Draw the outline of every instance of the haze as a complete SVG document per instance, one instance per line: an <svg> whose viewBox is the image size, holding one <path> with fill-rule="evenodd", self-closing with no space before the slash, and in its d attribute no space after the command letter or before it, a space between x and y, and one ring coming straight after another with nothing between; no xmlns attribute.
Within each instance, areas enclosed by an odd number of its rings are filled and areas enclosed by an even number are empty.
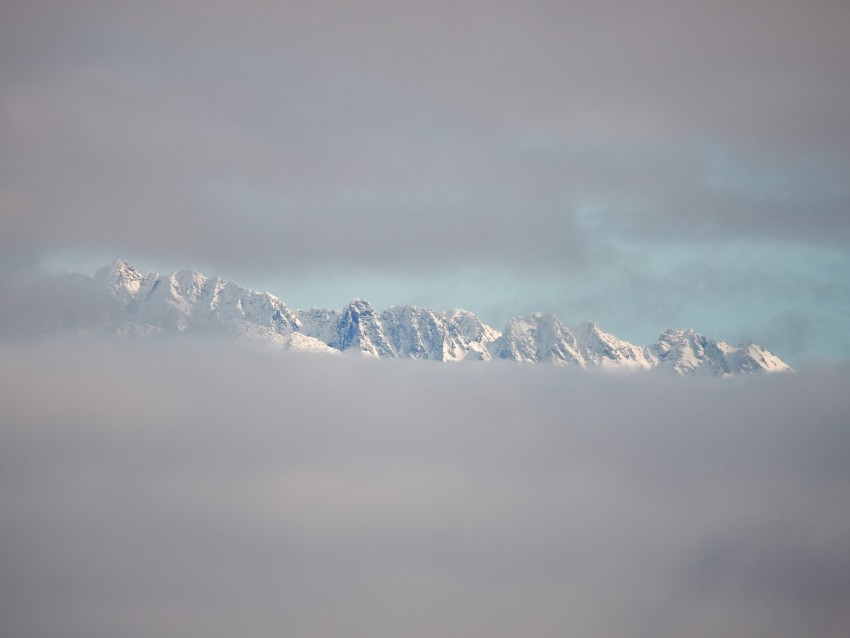
<svg viewBox="0 0 850 638"><path fill-rule="evenodd" d="M850 544L848 374L847 368L734 379L687 379L654 375L596 375L540 365L439 364L246 351L201 345L83 342L4 347L0 353L0 399L1 633L20 638L105 638L113 636L490 636L757 637L844 636L850 623Z"/></svg>
<svg viewBox="0 0 850 638"><path fill-rule="evenodd" d="M845 638L850 627L850 463L850 2L835 0L411 1L4 0L0 5L0 635L16 638L350 637ZM82 335L109 306L64 271L92 274L118 256L146 272L191 268L279 296L290 308L335 307L361 296L378 308L399 304L468 309L494 327L535 311L556 314L569 326L588 319L632 343L653 343L664 329L691 327L710 338L761 344L795 367L797 373L732 379L583 374L543 365L450 365L262 352L201 340L123 341Z"/></svg>
<svg viewBox="0 0 850 638"><path fill-rule="evenodd" d="M366 2L165 2L10 0L0 7L0 241L4 273L77 270L88 274L119 256L147 271L190 267L275 294L294 307L337 306L362 296L378 307L409 303L444 309L463 306L497 327L514 315L551 311L571 326L588 319L635 343L651 343L665 328L686 327L732 342L755 340L794 364L810 358L848 359L848 288L850 224L850 75L850 4L839 0L788 0L604 2Z"/></svg>

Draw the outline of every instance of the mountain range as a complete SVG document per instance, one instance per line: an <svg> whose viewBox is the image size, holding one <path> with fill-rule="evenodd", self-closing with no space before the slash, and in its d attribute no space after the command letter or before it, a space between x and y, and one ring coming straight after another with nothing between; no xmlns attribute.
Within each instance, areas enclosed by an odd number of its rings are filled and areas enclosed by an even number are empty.
<svg viewBox="0 0 850 638"><path fill-rule="evenodd" d="M379 358L408 358L440 361L481 360L507 360L519 362L541 362L584 369L629 370L660 370L682 375L716 376L792 370L786 363L760 345L749 343L735 346L703 336L692 329L665 330L654 344L639 346L618 338L589 321L570 329L555 316L539 313L512 318L501 332L483 323L474 313L459 308L445 312L410 305L394 306L379 312L364 299L353 299L342 309L293 310L274 295L245 288L218 277L209 278L194 270L180 270L167 275L142 273L119 258L87 280L110 301L109 309L91 330L138 336L173 333L223 334L237 339L266 343L282 349L333 353L352 352Z"/></svg>

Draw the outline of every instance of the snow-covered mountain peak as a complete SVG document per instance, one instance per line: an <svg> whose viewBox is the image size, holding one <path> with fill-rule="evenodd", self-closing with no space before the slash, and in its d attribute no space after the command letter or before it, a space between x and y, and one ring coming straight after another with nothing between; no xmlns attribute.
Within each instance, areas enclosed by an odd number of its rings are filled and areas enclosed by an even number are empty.
<svg viewBox="0 0 850 638"><path fill-rule="evenodd" d="M156 273L142 274L120 258L97 272L93 279L107 296L119 301L116 316L107 322L117 334L143 336L172 331L204 331L288 349L334 352L352 351L380 358L411 358L444 361L503 359L579 367L624 370L666 370L678 374L718 375L791 370L783 361L758 344L732 346L724 342L710 340L690 328L667 329L652 346L638 346L608 333L592 321L582 322L573 332L555 315L536 312L509 320L502 333L482 322L473 312L457 308L446 312L410 305L393 306L379 313L366 299L354 298L342 310L314 308L294 311L272 293L254 291L217 277L209 278L194 269L184 269L162 276Z"/></svg>
<svg viewBox="0 0 850 638"><path fill-rule="evenodd" d="M136 269L120 259L115 259L111 264L98 270L94 277L95 280L105 285L109 294L113 297L126 301L139 291L143 278L142 274Z"/></svg>
<svg viewBox="0 0 850 638"><path fill-rule="evenodd" d="M375 310L371 304L366 300L362 298L352 298L346 306L345 311L350 313L359 314L374 314Z"/></svg>
<svg viewBox="0 0 850 638"><path fill-rule="evenodd" d="M338 321L338 338L335 343L329 344L340 350L352 348L364 354L373 356L394 358L396 354L385 334L380 320L375 310L365 299L355 298L349 302Z"/></svg>
<svg viewBox="0 0 850 638"><path fill-rule="evenodd" d="M790 366L761 346L754 344L733 346L723 341L711 340L690 328L668 330L661 334L657 342L651 349L658 361L657 367L683 375L720 376L734 374L747 374L757 372L768 372L791 371Z"/></svg>
<svg viewBox="0 0 850 638"><path fill-rule="evenodd" d="M109 295L121 301L127 316L122 319L122 325L134 324L140 327L124 329L134 333L154 333L170 330L197 330L232 333L245 333L256 330L247 326L260 326L259 330L279 335L287 335L300 328L300 322L294 313L279 299L268 293L261 293L230 283L219 277L208 278L194 269L182 269L161 277L158 273L150 273L144 276L136 269L119 259L97 273L93 279L101 284Z"/></svg>
<svg viewBox="0 0 850 638"><path fill-rule="evenodd" d="M652 369L655 365L655 359L647 348L622 340L603 330L595 322L585 321L578 326L575 334L580 354L588 366L610 369L618 368L623 369Z"/></svg>
<svg viewBox="0 0 850 638"><path fill-rule="evenodd" d="M136 269L121 258L115 258L112 263L100 269L98 273L106 272L113 273L138 272Z"/></svg>
<svg viewBox="0 0 850 638"><path fill-rule="evenodd" d="M495 358L518 361L537 362L544 361L560 365L575 365L581 367L585 366L584 360L577 348L577 341L572 332L554 315L536 312L524 317L514 317L509 321L502 334L494 343L491 349Z"/></svg>
<svg viewBox="0 0 850 638"><path fill-rule="evenodd" d="M388 308L379 316L386 336L398 357L404 357L442 361L456 361L468 358L489 360L491 356L488 345L497 338L499 333L483 323L471 312L459 309L446 312L410 305L401 305Z"/></svg>
<svg viewBox="0 0 850 638"><path fill-rule="evenodd" d="M203 295L208 279L202 274L192 269L185 269L174 272L169 278L175 287L178 294L192 303L197 302L199 298Z"/></svg>
<svg viewBox="0 0 850 638"><path fill-rule="evenodd" d="M122 259L117 258L109 264L100 268L95 274L95 278L99 280L114 279L119 277L127 273L138 273L139 271Z"/></svg>
<svg viewBox="0 0 850 638"><path fill-rule="evenodd" d="M724 374L728 371L725 359L725 352L728 348L727 344L718 342L711 346L707 340L693 329L667 329L659 337L653 348L653 352L657 358L659 367L666 368L679 374Z"/></svg>
<svg viewBox="0 0 850 638"><path fill-rule="evenodd" d="M591 321L584 321L579 324L575 327L574 333L576 336L581 335L591 335L595 334L604 333L599 326L595 322Z"/></svg>
<svg viewBox="0 0 850 638"><path fill-rule="evenodd" d="M200 288L207 282L208 278L201 273L193 269L180 269L182 270L175 271L172 276L183 286L189 288Z"/></svg>
<svg viewBox="0 0 850 638"><path fill-rule="evenodd" d="M699 333L692 328L674 328L672 329L668 329L662 332L659 339L663 339L673 343L683 341L699 341L705 338Z"/></svg>
<svg viewBox="0 0 850 638"><path fill-rule="evenodd" d="M753 343L749 343L744 345L738 346L736 354L734 358L735 364L735 372L742 373L767 372L769 373L792 371L792 368L778 357L762 346Z"/></svg>

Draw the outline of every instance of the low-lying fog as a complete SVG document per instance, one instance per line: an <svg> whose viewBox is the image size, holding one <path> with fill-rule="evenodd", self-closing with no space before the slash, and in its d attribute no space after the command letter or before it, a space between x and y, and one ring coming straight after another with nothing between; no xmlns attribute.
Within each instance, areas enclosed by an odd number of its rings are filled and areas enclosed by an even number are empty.
<svg viewBox="0 0 850 638"><path fill-rule="evenodd" d="M529 365L437 364L244 351L193 345L56 341L0 346L0 633L18 638L280 637L559 637L844 637L850 622L850 375L847 369L811 369L788 375L699 380L653 375L611 376Z"/></svg>

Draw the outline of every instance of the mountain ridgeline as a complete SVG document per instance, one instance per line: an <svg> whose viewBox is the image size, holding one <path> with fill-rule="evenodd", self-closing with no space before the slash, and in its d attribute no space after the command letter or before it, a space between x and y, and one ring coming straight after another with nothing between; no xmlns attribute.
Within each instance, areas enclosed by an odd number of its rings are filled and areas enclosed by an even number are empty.
<svg viewBox="0 0 850 638"><path fill-rule="evenodd" d="M479 360L507 360L519 362L542 362L585 369L634 370L661 370L677 374L714 376L792 370L786 363L761 346L752 343L736 346L706 338L690 329L665 330L654 345L639 346L620 339L588 321L571 330L555 316L538 313L511 319L501 332L481 322L472 312L458 309L445 312L407 305L395 306L379 312L363 299L353 299L343 310L329 309L292 310L273 294L256 292L216 277L208 278L194 270L182 270L163 276L153 272L145 275L119 259L96 273L91 282L111 299L111 310L96 329L127 335L146 335L181 332L224 334L239 339L260 342L291 350L335 353L352 352L379 358L407 358L442 361Z"/></svg>

